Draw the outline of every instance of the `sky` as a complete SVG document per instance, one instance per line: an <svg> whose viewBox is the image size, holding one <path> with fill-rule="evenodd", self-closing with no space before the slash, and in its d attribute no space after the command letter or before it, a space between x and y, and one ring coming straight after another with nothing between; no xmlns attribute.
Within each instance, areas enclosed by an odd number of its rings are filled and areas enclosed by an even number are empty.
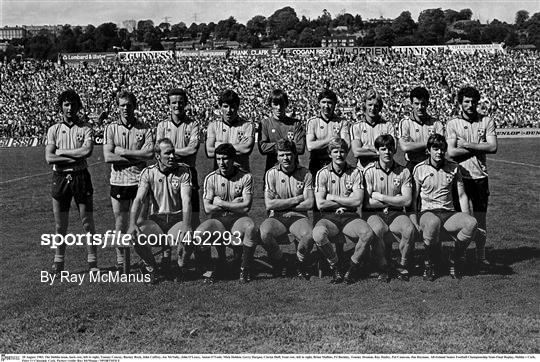
<svg viewBox="0 0 540 362"><path fill-rule="evenodd" d="M233 15L239 22L244 24L255 15L262 15L268 17L275 11L288 5L294 8L299 18L303 15L313 20L322 14L323 9L328 10L334 17L343 10L354 15L360 14L364 20L382 17L395 19L401 12L406 10L411 12L413 19L417 20L420 12L425 9L436 8L460 10L469 7L473 12L473 19L478 19L483 23L496 19L513 24L516 11L523 9L529 11L530 15L540 11L540 0L508 1L491 0L481 1L431 1L359 0L354 1L342 0L311 1L303 0L273 1L265 0L127 0L120 1L91 0L0 0L0 27L22 25L53 25L60 24L83 25L92 24L96 26L109 21L121 25L122 21L132 19L137 20L152 19L156 25L166 21L172 24L182 21L189 26L192 22L199 23L217 22Z"/></svg>

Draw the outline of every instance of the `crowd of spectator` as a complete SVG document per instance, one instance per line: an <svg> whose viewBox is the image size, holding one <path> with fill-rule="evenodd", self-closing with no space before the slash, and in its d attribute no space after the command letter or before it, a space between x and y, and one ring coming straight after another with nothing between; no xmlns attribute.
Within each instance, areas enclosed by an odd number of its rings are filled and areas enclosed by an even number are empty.
<svg viewBox="0 0 540 362"><path fill-rule="evenodd" d="M57 121L56 97L63 89L72 88L80 94L84 104L84 115L93 125L97 133L102 132L106 124L116 119L115 94L121 89L132 91L138 98L138 117L153 126L168 116L166 97L167 89L174 87L186 88L190 96L190 115L204 126L216 115L218 94L225 89L234 89L241 97L240 114L249 120L260 122L270 113L265 101L273 88L281 88L288 93L290 100L289 111L297 118L305 120L317 114L316 96L321 89L330 88L339 95L338 112L353 122L361 111L363 94L372 86L383 95L384 102L383 117L397 123L409 110L408 92L415 86L425 86L431 93L430 112L446 123L456 110L456 92L463 85L473 85L490 104L490 112L498 127L539 127L540 93L540 55L535 52L515 52L503 54L479 53L475 54L435 53L424 56L388 55L373 57L335 58L313 57L196 57L167 60L136 60L81 64L76 66L60 65L56 63L27 61L0 64L2 77L0 85L0 137L43 136L49 126Z"/></svg>

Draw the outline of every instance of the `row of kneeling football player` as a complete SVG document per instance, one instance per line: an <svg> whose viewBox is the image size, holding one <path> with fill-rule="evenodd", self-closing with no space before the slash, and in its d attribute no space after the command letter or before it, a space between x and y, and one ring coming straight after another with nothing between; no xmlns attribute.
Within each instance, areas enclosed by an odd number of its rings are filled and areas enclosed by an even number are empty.
<svg viewBox="0 0 540 362"><path fill-rule="evenodd" d="M396 150L395 139L390 135L381 135L374 142L380 158L363 169L346 163L349 146L342 138L334 138L329 144L330 163L319 170L314 180L309 170L299 164L294 142L285 138L277 142L278 164L267 171L265 177L264 196L268 217L258 226L250 215L254 190L254 180L251 174L235 163L236 151L232 144L221 144L214 150L218 169L205 176L203 187L203 205L208 218L193 230L191 226L191 185L189 168L175 162L172 142L166 138L156 141L156 164L143 170L135 200L131 209L129 233L137 240L139 235L169 234L177 252L177 268L171 268L170 252L157 264L150 246L135 243L135 249L145 263L144 271L151 274L152 283L168 276L182 281L188 273L188 263L194 253L196 269L207 283L234 276L244 283L251 280L264 263L257 263L254 256L257 245L262 246L268 255L273 276L297 275L309 280L317 265L321 267L321 260L328 264L332 283L353 283L373 270L377 272L379 280L388 282L393 277L407 281L413 267L414 242L422 241L425 248L424 279L433 281L441 270L441 232L448 233L455 243L448 274L457 279L463 275L466 249L477 230L477 221L471 215L458 164L445 160L447 144L443 135L435 134L428 139L429 158L415 166L413 173L393 160ZM296 248L296 258L286 258L280 246L293 238ZM151 215L146 221L137 221L144 201L148 196L151 204ZM355 244L350 259L343 246L348 240ZM399 258L392 262L393 242L398 242ZM233 261L228 263L226 247L233 248ZM212 245L217 250L217 259L211 256ZM461 212L456 211L455 204L460 206Z"/></svg>

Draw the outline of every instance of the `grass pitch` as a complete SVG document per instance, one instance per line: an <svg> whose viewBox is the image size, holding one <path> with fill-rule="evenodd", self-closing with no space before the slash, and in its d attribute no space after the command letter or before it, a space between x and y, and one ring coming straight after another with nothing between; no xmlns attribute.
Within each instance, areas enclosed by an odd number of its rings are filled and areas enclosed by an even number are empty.
<svg viewBox="0 0 540 362"><path fill-rule="evenodd" d="M503 140L497 154L489 157L491 197L488 215L488 256L500 266L492 275L467 276L460 281L443 277L430 284L415 276L409 283L392 280L388 285L369 279L350 286L328 284L329 278L302 280L261 278L247 285L239 285L233 281L220 282L210 286L203 285L200 280L183 283L164 282L155 286L116 283L48 284L40 283L40 271L50 269L53 251L39 244L41 233L53 233L54 222L50 197L50 166L45 164L43 148L2 149L0 156L0 207L2 214L0 225L0 352L5 353L539 353L539 250L540 172L539 141L534 139ZM108 187L109 167L103 163L101 146L96 148L89 162L95 190L94 200L97 233L114 228ZM256 186L251 216L260 224L265 215L262 194L262 158L255 149L251 159ZM75 273L86 269L86 252L84 247L68 247L65 268ZM109 248L98 252L100 268L112 267L115 262L114 250ZM200 149L198 157L200 181L212 166ZM69 232L82 232L76 211L72 209Z"/></svg>

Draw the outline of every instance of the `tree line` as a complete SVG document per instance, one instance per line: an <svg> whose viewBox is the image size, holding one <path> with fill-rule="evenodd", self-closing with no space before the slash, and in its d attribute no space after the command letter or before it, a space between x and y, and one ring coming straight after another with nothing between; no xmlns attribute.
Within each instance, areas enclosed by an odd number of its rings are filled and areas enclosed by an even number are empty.
<svg viewBox="0 0 540 362"><path fill-rule="evenodd" d="M287 6L274 12L271 16L256 15L244 24L239 23L233 16L215 23L192 23L189 27L183 22L172 24L163 22L157 25L151 20L139 20L136 27L131 33L113 23L105 23L98 26L88 25L84 29L80 26L64 25L57 35L45 30L21 40L13 40L5 51L0 53L0 57L6 56L10 57L20 52L21 47L25 56L37 59L55 59L60 52L97 52L121 50L163 50L165 40L174 45L187 41L207 46L214 41L236 41L246 47L256 48L272 46L289 47L319 47L323 38L332 35L354 35L356 39L355 46L441 45L453 39L467 40L474 44L497 42L503 42L509 46L520 44L533 44L540 50L540 12L530 15L528 11L522 9L516 13L514 24L509 24L495 19L484 24L472 19L473 12L469 9L457 10L436 8L423 10L415 22L409 11L404 11L394 19L374 19L366 21L359 14L353 15L343 10L333 17L326 9L316 19L300 18L292 7Z"/></svg>

